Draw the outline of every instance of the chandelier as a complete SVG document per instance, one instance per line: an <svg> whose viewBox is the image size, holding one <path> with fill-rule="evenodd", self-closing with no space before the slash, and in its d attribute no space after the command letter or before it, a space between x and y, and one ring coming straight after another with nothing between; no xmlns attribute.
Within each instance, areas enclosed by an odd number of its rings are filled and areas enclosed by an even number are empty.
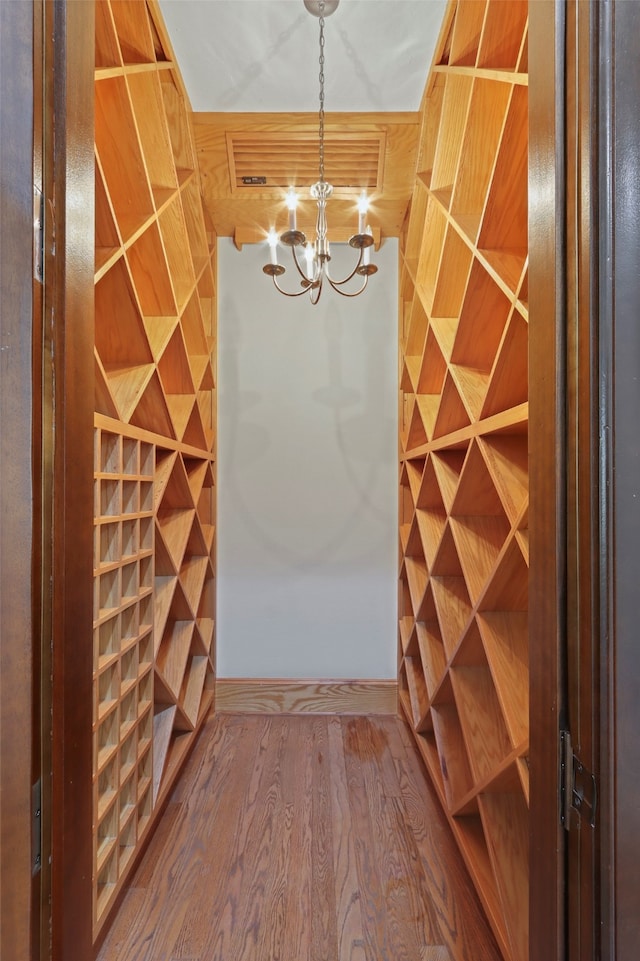
<svg viewBox="0 0 640 961"><path fill-rule="evenodd" d="M324 161L324 76L325 16L330 16L338 6L339 0L303 0L308 11L319 18L319 180L310 187L310 195L317 202L316 236L313 243L309 242L304 233L297 228L296 215L297 197L294 189L290 188L286 198L289 215L289 228L278 237L272 228L267 237L270 248L270 262L263 267L264 273L271 277L278 291L288 297L296 297L308 293L313 304L318 303L325 281L334 290L343 296L354 297L363 292L367 285L369 276L377 272L377 268L370 260L370 249L374 241L370 228L365 226L365 221L368 204L365 192L361 195L358 205L358 232L349 238L348 244L358 252L357 261L351 273L339 281L331 276L329 265L331 260L330 244L328 240L327 203L333 192L333 186L325 180ZM300 279L300 290L290 292L281 287L277 279L285 273L285 267L277 262L277 241L291 249L293 263ZM356 290L345 287L357 276L363 278L360 285Z"/></svg>

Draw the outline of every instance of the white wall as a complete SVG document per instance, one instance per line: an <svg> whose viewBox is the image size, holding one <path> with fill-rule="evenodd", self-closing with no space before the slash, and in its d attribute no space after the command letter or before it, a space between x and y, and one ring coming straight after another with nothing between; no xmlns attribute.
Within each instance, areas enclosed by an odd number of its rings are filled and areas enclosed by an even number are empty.
<svg viewBox="0 0 640 961"><path fill-rule="evenodd" d="M277 293L261 268L268 258L267 245L247 246L239 253L227 237L219 241L218 468L218 556L217 660L219 677L344 678L393 678L396 674L397 500L397 241L387 241L374 257L380 269L363 295L350 301L326 289L314 308L305 296L292 301ZM334 261L351 249L338 248ZM291 270L282 279L293 281Z"/></svg>

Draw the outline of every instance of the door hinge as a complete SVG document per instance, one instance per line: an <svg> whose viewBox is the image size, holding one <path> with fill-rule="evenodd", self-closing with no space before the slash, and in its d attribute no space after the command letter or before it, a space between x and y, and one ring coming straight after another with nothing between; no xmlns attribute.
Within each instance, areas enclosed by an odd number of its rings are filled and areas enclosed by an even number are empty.
<svg viewBox="0 0 640 961"><path fill-rule="evenodd" d="M42 850L41 805L42 796L41 783L41 779L39 779L32 787L32 875L36 875L41 869Z"/></svg>
<svg viewBox="0 0 640 961"><path fill-rule="evenodd" d="M565 829L569 831L571 824L571 811L575 811L579 819L588 821L591 827L595 827L597 804L597 784L595 775L584 766L573 750L569 731L560 731L560 816L561 822Z"/></svg>
<svg viewBox="0 0 640 961"><path fill-rule="evenodd" d="M42 191L34 184L33 203L33 263L34 279L42 284L44 277L44 199Z"/></svg>

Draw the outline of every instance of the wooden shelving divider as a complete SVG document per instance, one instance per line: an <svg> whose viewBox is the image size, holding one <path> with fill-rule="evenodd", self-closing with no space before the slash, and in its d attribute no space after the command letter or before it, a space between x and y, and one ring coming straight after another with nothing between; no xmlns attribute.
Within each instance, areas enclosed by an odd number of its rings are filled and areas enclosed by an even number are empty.
<svg viewBox="0 0 640 961"><path fill-rule="evenodd" d="M399 640L400 700L506 960L525 961L528 957L528 598L527 289L527 3L523 0L455 0L450 4L424 96L422 138L413 200L401 240L400 305L400 519Z"/></svg>
<svg viewBox="0 0 640 961"><path fill-rule="evenodd" d="M95 360L94 719L93 805L94 809L94 938L98 934L213 699L215 614L215 365L216 315L215 236L206 227L189 118L178 74L155 6L140 0L96 0L95 122L96 156Z"/></svg>

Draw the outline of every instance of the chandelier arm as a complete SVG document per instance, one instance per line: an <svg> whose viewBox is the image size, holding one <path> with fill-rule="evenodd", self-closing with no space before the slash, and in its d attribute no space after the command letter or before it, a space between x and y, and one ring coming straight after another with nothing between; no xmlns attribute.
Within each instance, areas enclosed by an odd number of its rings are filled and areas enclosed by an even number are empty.
<svg viewBox="0 0 640 961"><path fill-rule="evenodd" d="M272 278L274 284L277 290L282 294L288 297L292 298L299 297L308 292L309 288L303 287L300 291L292 293L285 290L280 286L276 279L275 274Z"/></svg>
<svg viewBox="0 0 640 961"><path fill-rule="evenodd" d="M330 276L328 267L326 271L327 278L334 290L335 289L346 284L354 277L362 263L363 257L363 252L364 248L360 248L358 260L352 272L347 277L340 281L336 280Z"/></svg>
<svg viewBox="0 0 640 961"><path fill-rule="evenodd" d="M365 278L361 286L358 290L350 292L341 289L340 285L327 276L327 278L333 290L342 296L347 297L355 297L361 294L366 288L368 281L368 275L365 275ZM340 283L346 282L344 281Z"/></svg>
<svg viewBox="0 0 640 961"><path fill-rule="evenodd" d="M322 291L322 274L318 283L315 287L308 288L310 296L310 301L313 306L317 304L320 298ZM314 295L314 290L316 291L315 296Z"/></svg>

